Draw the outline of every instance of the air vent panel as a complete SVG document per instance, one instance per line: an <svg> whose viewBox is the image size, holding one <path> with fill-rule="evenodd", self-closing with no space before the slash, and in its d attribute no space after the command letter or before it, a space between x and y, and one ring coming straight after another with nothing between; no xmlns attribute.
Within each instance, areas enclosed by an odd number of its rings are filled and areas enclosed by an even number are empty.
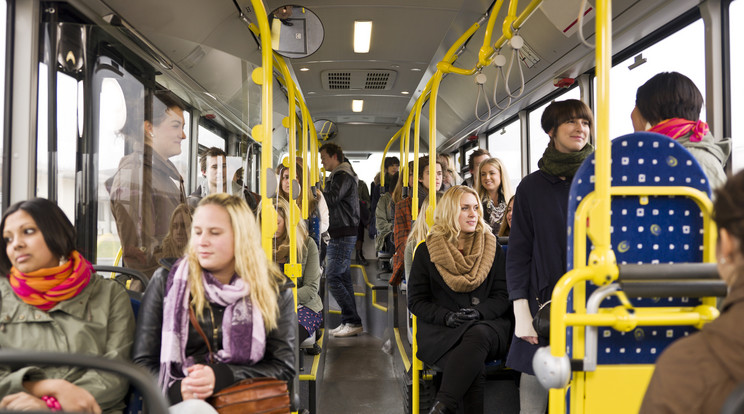
<svg viewBox="0 0 744 414"><path fill-rule="evenodd" d="M332 91L345 90L390 90L394 85L395 80L397 76L397 72L392 70L349 70L345 71L331 70L321 72L322 84L324 89Z"/></svg>

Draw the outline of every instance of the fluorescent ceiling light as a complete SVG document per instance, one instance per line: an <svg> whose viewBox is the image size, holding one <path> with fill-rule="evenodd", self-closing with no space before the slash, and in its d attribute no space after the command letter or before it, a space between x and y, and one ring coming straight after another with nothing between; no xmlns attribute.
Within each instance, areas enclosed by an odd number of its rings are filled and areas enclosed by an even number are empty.
<svg viewBox="0 0 744 414"><path fill-rule="evenodd" d="M301 71L305 72L311 70L307 67L303 67L299 69L301 70L299 71Z"/></svg>
<svg viewBox="0 0 744 414"><path fill-rule="evenodd" d="M408 95L410 93L407 91L402 91L401 93L404 95Z"/></svg>
<svg viewBox="0 0 744 414"><path fill-rule="evenodd" d="M372 25L372 21L355 21L354 26L354 53L368 53L370 48L371 35Z"/></svg>
<svg viewBox="0 0 744 414"><path fill-rule="evenodd" d="M363 108L364 101L362 100L353 100L352 103L352 111L355 112L362 112Z"/></svg>

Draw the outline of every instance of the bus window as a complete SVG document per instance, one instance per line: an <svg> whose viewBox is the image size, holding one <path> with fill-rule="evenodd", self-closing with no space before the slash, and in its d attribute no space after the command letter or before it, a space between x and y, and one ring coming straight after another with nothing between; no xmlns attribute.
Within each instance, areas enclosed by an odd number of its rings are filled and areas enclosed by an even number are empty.
<svg viewBox="0 0 744 414"><path fill-rule="evenodd" d="M7 4L6 1L0 1L0 79L5 79L5 60L6 38L7 8ZM4 113L4 98L0 98L0 114ZM0 82L0 97L4 97L4 82ZM4 139L0 139L0 154L3 154L4 143ZM3 117L0 117L0 131L4 131ZM1 206L3 194L5 189L0 187L0 204ZM2 173L2 157L0 157L0 177ZM2 183L1 178L0 183Z"/></svg>
<svg viewBox="0 0 744 414"><path fill-rule="evenodd" d="M488 137L488 147L489 151L492 156L500 159L503 163L509 175L512 187L512 189L516 189L516 187L521 180L521 145L520 124L518 119L490 133Z"/></svg>
<svg viewBox="0 0 744 414"><path fill-rule="evenodd" d="M211 147L216 147L222 149L223 151L226 150L226 142L225 138L217 134L211 130L199 124L198 133L198 142L200 147L210 148Z"/></svg>
<svg viewBox="0 0 744 414"><path fill-rule="evenodd" d="M733 146L732 155L732 175L744 168L744 138L740 137L744 134L744 121L741 115L744 110L744 98L741 96L744 91L744 81L740 75L744 69L744 54L737 45L744 41L744 28L737 23L744 19L744 1L735 1L730 4L730 39L731 51L730 49L731 63L730 71L731 75L731 98L732 142Z"/></svg>
<svg viewBox="0 0 744 414"><path fill-rule="evenodd" d="M704 25L701 19L693 23L613 67L610 72L610 96L611 102L610 115L610 138L613 139L622 135L633 132L630 114L635 105L635 98L637 89L653 76L661 72L675 71L683 74L691 79L700 90L704 98L706 93L705 74L705 64ZM706 121L704 104L699 118ZM596 77L595 79L595 103L596 101ZM678 53L683 49L685 53Z"/></svg>
<svg viewBox="0 0 744 414"><path fill-rule="evenodd" d="M538 169L537 165L545 150L549 141L549 137L543 130L541 126L541 118L545 108L553 101L548 101L539 107L529 112L528 118L529 120L529 137L528 141L530 174ZM555 100L580 99L580 89L575 87L565 93L554 99Z"/></svg>
<svg viewBox="0 0 744 414"><path fill-rule="evenodd" d="M50 153L48 145L48 101L49 97L47 81L47 65L40 63L39 68L39 85L37 131L37 162L36 193L38 197L50 198L50 174L56 174L56 201L58 205L73 223L75 219L75 181L76 159L79 125L82 121L82 110L83 106L82 85L72 77L62 72L57 72L57 148L56 153ZM55 171L49 171L49 156L56 156Z"/></svg>

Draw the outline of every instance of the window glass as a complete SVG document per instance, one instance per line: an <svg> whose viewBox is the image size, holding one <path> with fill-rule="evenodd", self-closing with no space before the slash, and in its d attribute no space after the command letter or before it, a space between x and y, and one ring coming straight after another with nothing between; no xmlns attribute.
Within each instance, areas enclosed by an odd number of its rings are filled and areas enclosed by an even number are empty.
<svg viewBox="0 0 744 414"><path fill-rule="evenodd" d="M732 174L744 169L744 138L741 137L744 133L744 118L740 115L744 109L744 81L740 75L744 69L744 51L742 51L741 45L744 40L744 26L737 24L744 19L744 1L739 0L730 3L730 42L731 48L730 52L731 58L731 97L732 105L731 109L732 117L732 142L733 146L732 157Z"/></svg>
<svg viewBox="0 0 744 414"><path fill-rule="evenodd" d="M37 173L35 194L40 197L49 198L49 174L56 174L57 186L56 190L57 204L65 213L72 223L75 219L75 185L76 155L78 136L78 113L82 114L82 86L72 77L61 72L57 72L57 108L57 150L54 154L49 152L48 139L48 101L49 97L47 67L42 62L39 66L39 85L37 131ZM56 157L56 171L49 171L49 156Z"/></svg>
<svg viewBox="0 0 744 414"><path fill-rule="evenodd" d="M542 156L549 142L549 136L543 130L541 126L541 118L545 108L553 101L550 101L537 108L529 112L528 116L529 124L529 136L528 140L529 154L529 173L533 172L538 169L537 165L539 160ZM580 88L574 87L554 100L580 99Z"/></svg>
<svg viewBox="0 0 744 414"><path fill-rule="evenodd" d="M0 3L0 80L2 80L0 83L0 114L4 114L4 99L5 59L6 37L7 9L6 1L2 0ZM0 131L4 131L4 120L2 116L0 116ZM2 158L0 155L0 187L2 182ZM0 138L0 154L3 154L4 139ZM0 204L2 204L3 190L5 189L0 188Z"/></svg>
<svg viewBox="0 0 744 414"><path fill-rule="evenodd" d="M208 148L212 147L216 147L225 150L226 148L226 140L221 136L215 133L209 129L199 124L198 133L198 142L200 147Z"/></svg>
<svg viewBox="0 0 744 414"><path fill-rule="evenodd" d="M700 90L705 98L705 64L704 25L702 20L698 20L657 43L649 47L638 54L614 66L610 72L610 135L611 139L633 132L630 114L635 106L635 98L637 89L653 76L661 72L674 71L681 73L690 78ZM705 120L705 106L703 106L699 119ZM595 89L595 103L596 101L596 86Z"/></svg>
<svg viewBox="0 0 744 414"><path fill-rule="evenodd" d="M516 189L517 184L521 181L521 145L520 124L518 119L491 133L488 137L488 145L489 151L492 156L500 159L504 165L509 176L512 185L512 189Z"/></svg>

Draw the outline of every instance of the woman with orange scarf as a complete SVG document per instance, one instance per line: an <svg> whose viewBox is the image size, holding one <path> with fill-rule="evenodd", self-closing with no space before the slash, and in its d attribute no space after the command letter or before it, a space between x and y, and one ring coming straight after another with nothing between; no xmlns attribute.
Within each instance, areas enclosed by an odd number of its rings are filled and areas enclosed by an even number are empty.
<svg viewBox="0 0 744 414"><path fill-rule="evenodd" d="M0 224L2 235L0 254L0 269L7 277L0 277L0 348L42 351L55 351L105 356L113 359L128 360L134 332L134 320L129 298L124 288L116 282L104 279L95 273L92 266L75 248L75 230L61 209L49 200L38 198L13 204L5 213ZM30 366L19 369L0 367L0 409L27 411L66 411L90 413L119 413L125 408L123 400L128 388L126 380L112 373L71 367L41 367Z"/></svg>

